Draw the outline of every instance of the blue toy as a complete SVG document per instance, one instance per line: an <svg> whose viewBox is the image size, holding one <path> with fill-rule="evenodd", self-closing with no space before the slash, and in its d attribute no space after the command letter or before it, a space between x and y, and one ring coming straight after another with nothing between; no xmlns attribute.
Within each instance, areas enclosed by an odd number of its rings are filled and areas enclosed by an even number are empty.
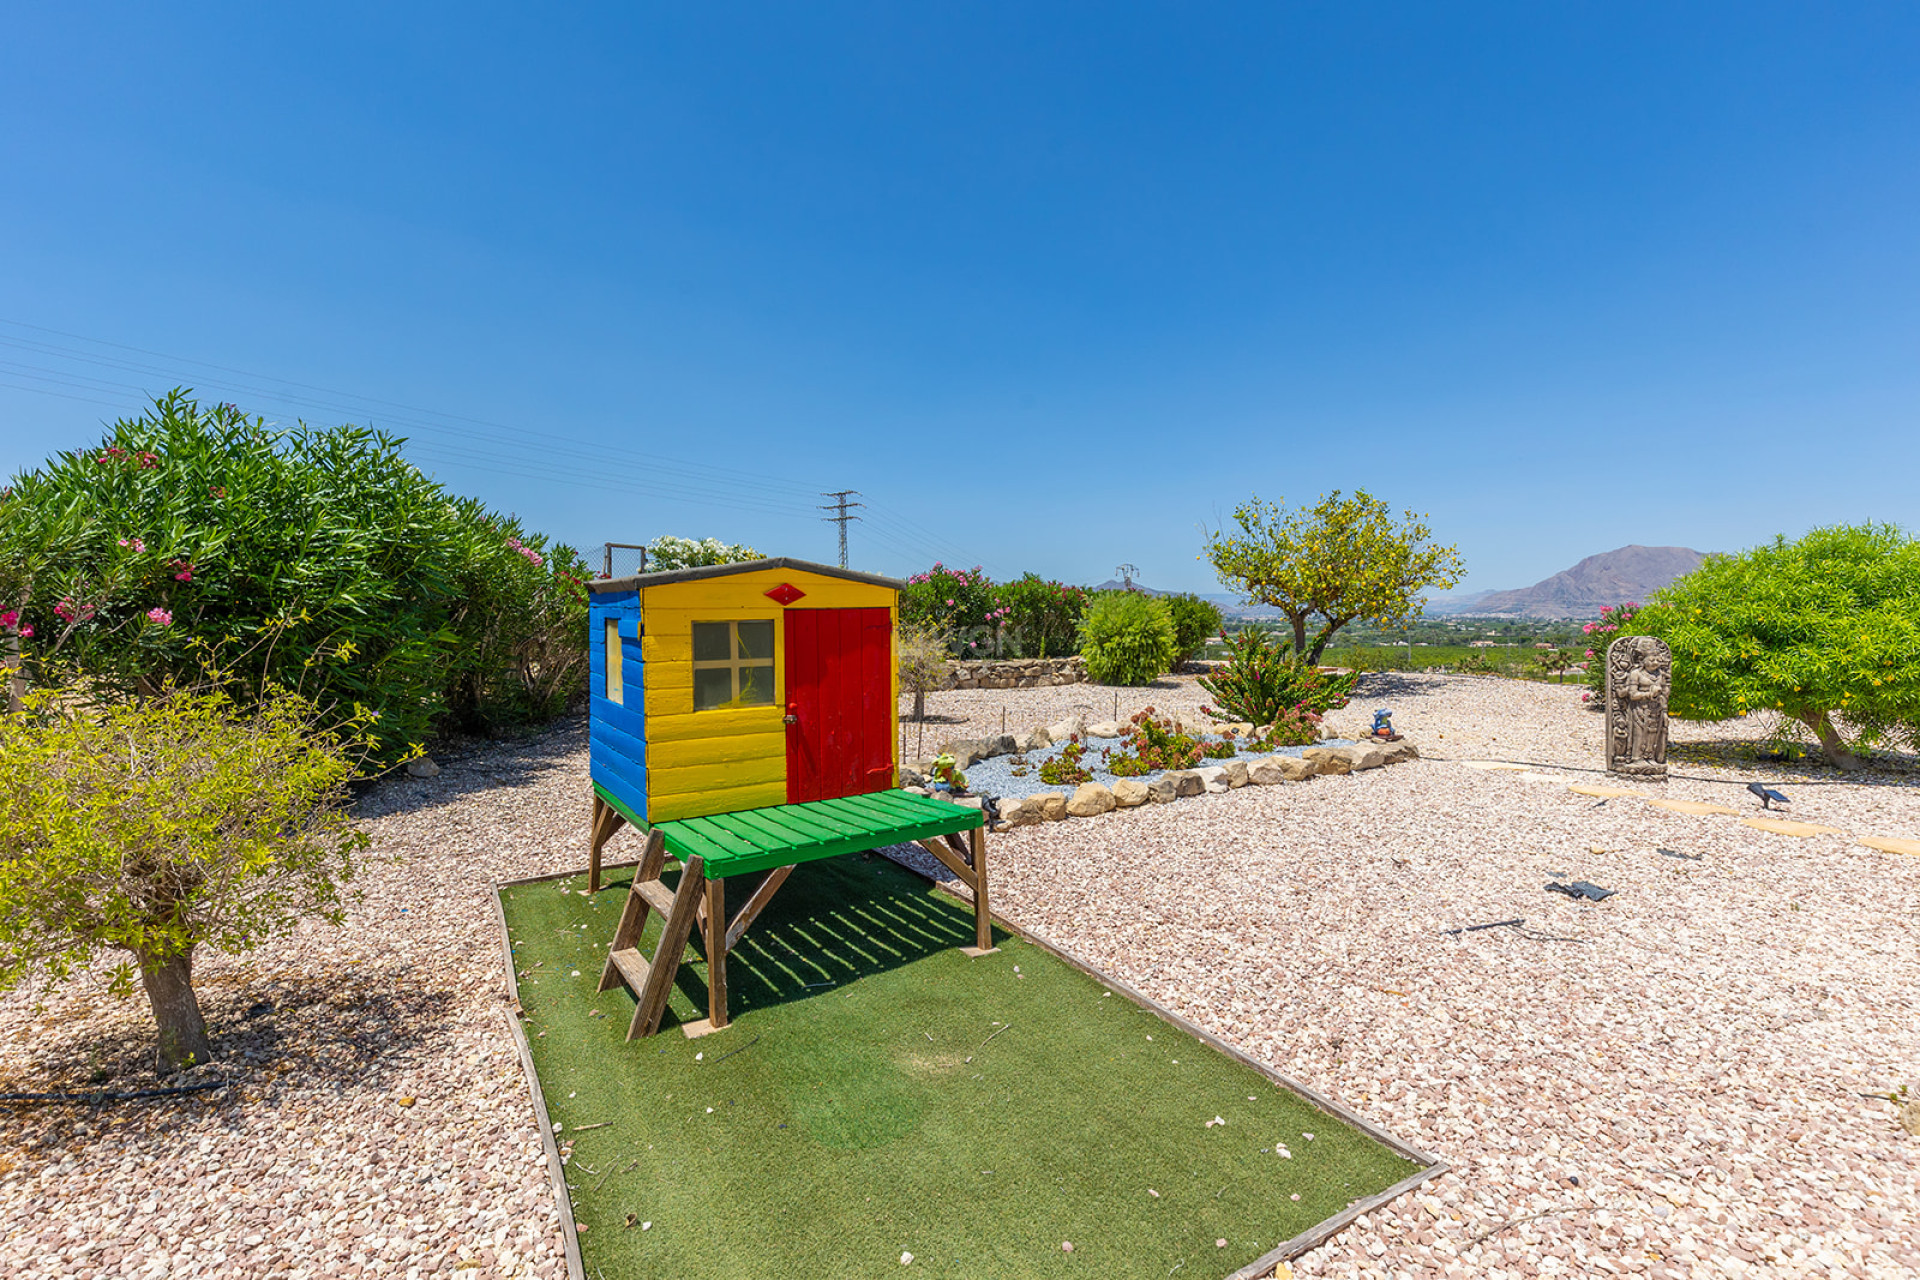
<svg viewBox="0 0 1920 1280"><path fill-rule="evenodd" d="M1391 742L1400 740L1401 736L1394 729L1391 722L1391 710L1381 709L1375 712L1370 737L1377 740Z"/></svg>

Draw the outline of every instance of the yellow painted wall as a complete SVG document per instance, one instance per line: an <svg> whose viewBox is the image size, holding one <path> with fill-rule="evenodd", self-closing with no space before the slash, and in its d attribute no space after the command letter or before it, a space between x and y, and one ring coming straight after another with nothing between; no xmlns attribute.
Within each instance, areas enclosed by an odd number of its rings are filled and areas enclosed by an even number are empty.
<svg viewBox="0 0 1920 1280"><path fill-rule="evenodd" d="M783 607L763 593L786 582L806 593L792 608L887 608L895 619L895 593L891 589L788 569L774 569L642 588L640 593L648 750L649 817L658 822L786 803L785 665ZM692 626L693 622L774 619L775 700L771 706L692 710ZM897 735L893 747L896 783L899 760ZM897 660L894 665L894 706L898 703Z"/></svg>

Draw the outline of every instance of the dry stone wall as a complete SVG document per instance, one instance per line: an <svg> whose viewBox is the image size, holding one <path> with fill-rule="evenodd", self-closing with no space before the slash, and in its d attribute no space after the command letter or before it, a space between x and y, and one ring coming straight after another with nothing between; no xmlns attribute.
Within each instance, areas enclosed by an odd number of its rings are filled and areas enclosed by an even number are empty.
<svg viewBox="0 0 1920 1280"><path fill-rule="evenodd" d="M1054 659L1005 659L953 662L948 664L945 682L937 687L941 690L1033 688L1084 683L1087 677L1084 660L1077 656Z"/></svg>

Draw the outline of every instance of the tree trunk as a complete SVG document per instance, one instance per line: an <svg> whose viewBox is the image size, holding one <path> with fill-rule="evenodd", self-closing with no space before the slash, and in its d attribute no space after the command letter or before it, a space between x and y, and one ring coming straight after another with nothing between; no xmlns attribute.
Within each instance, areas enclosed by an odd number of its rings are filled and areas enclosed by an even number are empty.
<svg viewBox="0 0 1920 1280"><path fill-rule="evenodd" d="M1294 653L1298 656L1304 656L1307 650L1306 629L1306 614L1290 618L1294 637Z"/></svg>
<svg viewBox="0 0 1920 1280"><path fill-rule="evenodd" d="M912 717L916 722L923 722L925 718L925 689L917 686L914 690L914 697Z"/></svg>
<svg viewBox="0 0 1920 1280"><path fill-rule="evenodd" d="M163 1075L210 1061L213 1055L204 1020L191 984L191 953L169 956L139 955L142 980L150 1001L158 1029L158 1070Z"/></svg>
<svg viewBox="0 0 1920 1280"><path fill-rule="evenodd" d="M1817 736L1826 762L1843 771L1854 771L1864 767L1865 762L1846 749L1844 742L1833 727L1828 712L1821 711L1817 713L1802 713L1799 717Z"/></svg>

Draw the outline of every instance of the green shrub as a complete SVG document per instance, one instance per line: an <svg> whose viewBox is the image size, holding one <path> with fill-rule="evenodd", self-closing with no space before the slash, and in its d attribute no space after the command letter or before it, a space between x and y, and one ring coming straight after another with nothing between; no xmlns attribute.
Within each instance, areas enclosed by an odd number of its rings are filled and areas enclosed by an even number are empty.
<svg viewBox="0 0 1920 1280"><path fill-rule="evenodd" d="M995 653L1004 657L1042 658L1071 656L1079 651L1079 624L1084 614L1089 593L1085 589L1043 579L1029 572L1016 581L992 586L990 596L998 616L992 619L998 630Z"/></svg>
<svg viewBox="0 0 1920 1280"><path fill-rule="evenodd" d="M75 709L79 699L34 694L24 713L0 717L0 925L0 989L38 972L50 986L105 950L132 956L110 974L110 991L128 995L137 976L145 988L156 1019L160 1067L167 1072L209 1059L209 1037L191 983L193 954L203 942L233 954L313 918L338 925L345 913L340 888L355 875L355 856L368 840L350 822L347 790L363 745L319 726L310 702L270 687L243 711L222 692L160 691L151 699Z"/></svg>
<svg viewBox="0 0 1920 1280"><path fill-rule="evenodd" d="M1090 678L1098 684L1139 686L1149 683L1172 668L1176 652L1173 624L1166 602L1137 592L1113 591L1096 594L1091 601L1081 625L1082 651Z"/></svg>
<svg viewBox="0 0 1920 1280"><path fill-rule="evenodd" d="M1307 746L1319 741L1322 716L1301 705L1283 710L1265 729L1257 740L1258 749L1272 750L1284 747Z"/></svg>
<svg viewBox="0 0 1920 1280"><path fill-rule="evenodd" d="M1176 665L1192 660L1201 650L1209 638L1219 633L1223 619L1222 611L1212 603L1190 594L1163 596L1168 604L1175 634Z"/></svg>
<svg viewBox="0 0 1920 1280"><path fill-rule="evenodd" d="M1198 684L1219 703L1219 710L1204 706L1202 712L1221 720L1243 721L1256 725L1271 725L1299 709L1319 716L1328 710L1345 706L1357 680L1355 671L1340 675L1324 672L1275 641L1264 628L1244 627L1227 638L1228 658L1212 675L1199 677Z"/></svg>
<svg viewBox="0 0 1920 1280"><path fill-rule="evenodd" d="M1058 754L1042 762L1039 771L1040 780L1050 785L1075 785L1089 781L1093 775L1082 763L1086 748L1076 735Z"/></svg>
<svg viewBox="0 0 1920 1280"><path fill-rule="evenodd" d="M1126 741L1132 757L1121 757L1139 762L1138 773L1191 768L1199 764L1203 751L1195 739L1177 730L1169 717L1156 716L1151 706L1129 718L1134 729ZM1122 772L1109 764L1110 772Z"/></svg>
<svg viewBox="0 0 1920 1280"><path fill-rule="evenodd" d="M996 613L990 580L978 566L970 570L950 569L937 562L929 571L909 577L899 597L899 619L904 623L945 633L954 657L983 658L993 656L997 626L1003 615Z"/></svg>
<svg viewBox="0 0 1920 1280"><path fill-rule="evenodd" d="M1781 733L1806 733L1818 741L1826 762L1845 769L1859 767L1858 749L1891 741L1920 742L1920 543L1891 525L1819 527L1793 542L1783 537L1735 556L1711 555L1699 569L1663 589L1621 629L1621 635L1656 635L1669 645L1673 659L1670 713L1683 719L1718 720L1757 710L1777 716Z"/></svg>
<svg viewBox="0 0 1920 1280"><path fill-rule="evenodd" d="M395 760L445 723L484 728L553 713L578 693L585 674L585 567L570 547L554 546L473 501L452 498L403 457L398 438L357 427L275 430L228 405L205 406L175 391L139 418L115 423L100 447L59 454L0 491L0 612L19 614L26 673L40 685L60 685L82 675L96 695L129 699L195 680L212 660L258 694L270 685L301 690L329 723L344 723L365 707L383 760Z"/></svg>

